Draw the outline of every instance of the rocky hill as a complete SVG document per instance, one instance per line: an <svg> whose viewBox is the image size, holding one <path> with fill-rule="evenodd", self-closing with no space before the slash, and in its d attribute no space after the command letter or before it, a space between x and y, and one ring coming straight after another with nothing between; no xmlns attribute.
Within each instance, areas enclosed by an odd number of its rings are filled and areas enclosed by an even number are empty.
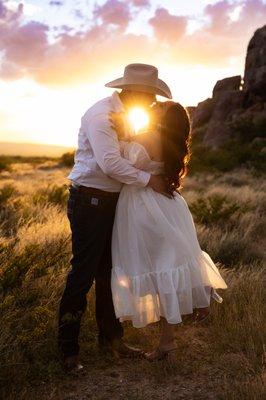
<svg viewBox="0 0 266 400"><path fill-rule="evenodd" d="M241 75L228 77L217 82L213 89L212 97L200 102L197 107L190 107L193 124L194 138L198 137L203 144L214 148L218 148L225 144L228 140L234 139L246 142L250 142L254 141L263 143L266 131L266 25L256 31L249 43L247 50L245 66L245 71L243 81Z"/></svg>

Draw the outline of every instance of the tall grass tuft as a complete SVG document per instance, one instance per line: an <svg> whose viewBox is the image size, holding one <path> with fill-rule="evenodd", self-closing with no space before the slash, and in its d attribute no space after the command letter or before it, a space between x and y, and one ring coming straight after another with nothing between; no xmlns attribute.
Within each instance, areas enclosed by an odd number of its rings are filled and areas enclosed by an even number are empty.
<svg viewBox="0 0 266 400"><path fill-rule="evenodd" d="M4 206L13 195L15 194L16 190L14 186L9 184L5 184L0 190L0 208Z"/></svg>
<svg viewBox="0 0 266 400"><path fill-rule="evenodd" d="M68 194L67 186L65 185L60 186L56 185L51 186L53 187L42 188L37 191L33 198L33 202L36 204L39 203L46 203L46 202L59 205L65 205L67 200Z"/></svg>
<svg viewBox="0 0 266 400"><path fill-rule="evenodd" d="M213 340L215 352L220 354L233 353L242 354L248 360L249 366L249 371L255 376L263 373L265 352L266 322L266 312L265 305L266 297L265 286L266 282L265 269L253 263L249 266L245 265L239 266L237 271L233 270L227 270L225 276L229 288L223 292L223 306L216 304L213 305L212 321L209 328Z"/></svg>

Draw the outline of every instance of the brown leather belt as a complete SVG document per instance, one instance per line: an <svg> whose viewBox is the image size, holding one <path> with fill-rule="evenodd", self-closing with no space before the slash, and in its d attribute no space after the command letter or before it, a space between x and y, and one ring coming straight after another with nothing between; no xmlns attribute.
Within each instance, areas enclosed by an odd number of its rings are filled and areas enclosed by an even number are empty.
<svg viewBox="0 0 266 400"><path fill-rule="evenodd" d="M95 188L83 186L81 186L81 185L77 187L71 186L73 188L79 193L90 194L90 195L101 196L116 198L118 198L120 193L118 192L109 192L105 191Z"/></svg>

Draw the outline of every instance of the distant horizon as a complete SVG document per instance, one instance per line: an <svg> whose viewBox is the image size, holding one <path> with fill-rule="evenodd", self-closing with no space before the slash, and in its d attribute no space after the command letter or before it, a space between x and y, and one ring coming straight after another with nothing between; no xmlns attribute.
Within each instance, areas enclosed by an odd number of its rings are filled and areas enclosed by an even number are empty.
<svg viewBox="0 0 266 400"><path fill-rule="evenodd" d="M12 144L25 145L29 145L46 146L57 147L70 148L74 148L77 146L72 146L52 144L47 143L35 142L22 142L10 140L1 140L0 142L0 146L2 144Z"/></svg>
<svg viewBox="0 0 266 400"><path fill-rule="evenodd" d="M5 141L0 141L0 156L26 156L39 157L37 156L43 157L47 156L48 157L59 157L63 154L69 152L75 151L76 147L74 147L59 145L36 143Z"/></svg>

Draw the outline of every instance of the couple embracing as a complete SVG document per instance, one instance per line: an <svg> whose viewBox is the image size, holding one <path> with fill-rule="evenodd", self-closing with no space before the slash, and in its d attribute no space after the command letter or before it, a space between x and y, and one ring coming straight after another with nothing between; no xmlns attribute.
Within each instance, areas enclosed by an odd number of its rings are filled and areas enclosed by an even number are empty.
<svg viewBox="0 0 266 400"><path fill-rule="evenodd" d="M114 352L120 356L142 356L152 361L167 357L175 351L174 326L182 322L182 317L188 315L197 322L209 316L211 299L222 301L215 289L227 287L216 266L207 253L200 249L193 220L186 202L179 192L181 180L186 174L189 157L191 130L188 114L180 104L170 101L157 103L156 94L172 99L171 91L166 83L159 79L157 68L144 64L130 64L125 69L123 77L107 84L107 87L122 89L92 106L82 118L74 167L69 176L71 183L68 204L68 216L72 233L72 264L60 304L59 318L58 345L63 358L64 366L67 370L80 370L78 338L82 316L87 306L86 297L95 280L96 306L96 319L98 327L98 342L100 350ZM124 343L122 322L127 320L131 321L134 327L140 328L160 320L161 334L158 346L149 354ZM124 116L129 109L137 106L146 108L151 116L150 126L141 134L133 136Z"/></svg>

